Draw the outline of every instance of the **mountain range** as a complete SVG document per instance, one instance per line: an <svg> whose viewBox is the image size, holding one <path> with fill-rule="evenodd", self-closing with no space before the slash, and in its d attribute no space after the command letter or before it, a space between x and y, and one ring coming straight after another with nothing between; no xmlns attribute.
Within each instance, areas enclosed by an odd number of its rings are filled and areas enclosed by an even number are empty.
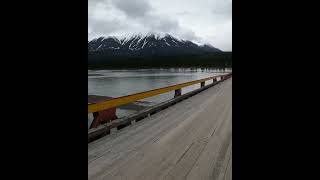
<svg viewBox="0 0 320 180"><path fill-rule="evenodd" d="M89 53L96 53L114 56L159 56L163 55L167 56L176 55L198 55L206 53L222 52L222 51L208 44L200 45L188 40L179 39L168 34L164 36L153 34L149 34L144 36L140 35L134 35L129 37L123 38L118 38L113 36L96 38L88 42L88 49Z"/></svg>
<svg viewBox="0 0 320 180"><path fill-rule="evenodd" d="M198 44L189 40L179 39L168 34L161 36L157 34L148 34L146 35L134 35L123 38L118 38L113 36L96 38L88 41L88 69L107 68L123 68L128 67L132 68L147 67L180 67L207 66L205 67L214 66L232 66L232 52L224 52L208 44Z"/></svg>

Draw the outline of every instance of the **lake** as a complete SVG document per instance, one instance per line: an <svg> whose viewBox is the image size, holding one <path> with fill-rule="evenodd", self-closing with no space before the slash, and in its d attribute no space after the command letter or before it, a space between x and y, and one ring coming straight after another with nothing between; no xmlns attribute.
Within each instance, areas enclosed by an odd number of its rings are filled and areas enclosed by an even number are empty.
<svg viewBox="0 0 320 180"><path fill-rule="evenodd" d="M100 95L114 97L118 97L140 92L154 89L186 82L200 79L208 77L222 74L226 71L231 71L231 69L204 69L178 68L172 69L146 69L124 70L88 70L88 95ZM167 93L152 97L141 100L144 105L147 106L162 102L168 100L174 96L174 91ZM182 94L189 92L195 89L200 87L200 83L196 85L190 86L182 89ZM123 110L117 109L118 118L129 114L135 111L129 110ZM206 84L212 83L212 79L211 81L206 82Z"/></svg>

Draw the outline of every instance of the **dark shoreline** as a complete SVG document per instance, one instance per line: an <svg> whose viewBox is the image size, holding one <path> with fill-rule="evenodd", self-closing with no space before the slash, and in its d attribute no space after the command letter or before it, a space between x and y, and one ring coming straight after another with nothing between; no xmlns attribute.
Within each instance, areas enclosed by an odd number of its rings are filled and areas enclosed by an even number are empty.
<svg viewBox="0 0 320 180"><path fill-rule="evenodd" d="M159 56L141 56L143 55L135 56L128 56L124 55L114 56L106 54L100 53L88 53L88 69L92 70L107 69L126 69L163 68L213 68L217 69L232 68L232 52L223 52L221 53L214 53L199 55L191 55Z"/></svg>
<svg viewBox="0 0 320 180"><path fill-rule="evenodd" d="M133 66L127 67L123 67L125 66L119 67L103 67L105 66L97 67L89 67L88 65L88 70L129 70L146 69L180 69L184 69L188 68L193 69L215 69L219 70L232 69L232 66L228 67L206 67L188 66L165 66L159 67L147 66L131 67ZM99 75L98 73L97 75Z"/></svg>
<svg viewBox="0 0 320 180"><path fill-rule="evenodd" d="M103 74L88 74L88 76L103 76Z"/></svg>

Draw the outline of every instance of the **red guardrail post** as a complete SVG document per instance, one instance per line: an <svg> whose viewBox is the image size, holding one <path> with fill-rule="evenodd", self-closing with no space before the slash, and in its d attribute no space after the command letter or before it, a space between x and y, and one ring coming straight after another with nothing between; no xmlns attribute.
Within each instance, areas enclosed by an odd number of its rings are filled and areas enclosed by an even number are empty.
<svg viewBox="0 0 320 180"><path fill-rule="evenodd" d="M104 111L94 112L93 115L94 118L90 126L90 128L95 128L99 126L101 124L106 123L110 121L114 120L118 118L116 115L116 108L109 108L111 109L102 110Z"/></svg>

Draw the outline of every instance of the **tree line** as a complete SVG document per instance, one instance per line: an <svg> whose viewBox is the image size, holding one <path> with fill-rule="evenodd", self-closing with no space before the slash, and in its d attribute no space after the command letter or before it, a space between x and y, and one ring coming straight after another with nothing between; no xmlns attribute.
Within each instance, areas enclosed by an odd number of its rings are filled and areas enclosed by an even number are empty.
<svg viewBox="0 0 320 180"><path fill-rule="evenodd" d="M103 69L124 68L122 69L129 68L168 68L183 67L187 68L191 67L210 68L232 68L232 52L218 52L220 53L215 53L199 55L188 55L168 56L162 55L164 56L155 56L143 57L139 56L133 57L117 57L99 54L88 54L88 69Z"/></svg>

